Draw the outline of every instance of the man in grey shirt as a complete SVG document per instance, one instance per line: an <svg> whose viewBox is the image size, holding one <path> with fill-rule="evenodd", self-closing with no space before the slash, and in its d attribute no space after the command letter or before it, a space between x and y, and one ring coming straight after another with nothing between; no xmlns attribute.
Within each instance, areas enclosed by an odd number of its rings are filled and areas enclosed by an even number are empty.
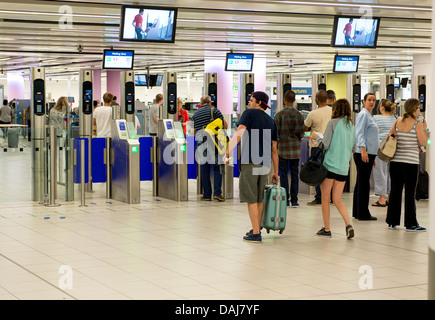
<svg viewBox="0 0 435 320"><path fill-rule="evenodd" d="M13 116L11 107L8 105L8 101L6 99L3 101L3 105L0 109L0 124L10 124L13 120ZM3 134L6 139L6 129L4 128L2 128Z"/></svg>
<svg viewBox="0 0 435 320"><path fill-rule="evenodd" d="M158 127L159 115L160 107L163 103L163 95L161 94L157 94L155 100L155 104L150 107L149 112L149 133L152 137L157 135Z"/></svg>

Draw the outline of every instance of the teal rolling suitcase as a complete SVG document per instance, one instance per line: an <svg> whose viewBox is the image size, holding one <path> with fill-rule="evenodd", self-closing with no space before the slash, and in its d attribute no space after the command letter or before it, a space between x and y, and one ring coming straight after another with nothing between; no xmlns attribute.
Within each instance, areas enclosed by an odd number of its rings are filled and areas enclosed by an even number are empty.
<svg viewBox="0 0 435 320"><path fill-rule="evenodd" d="M264 192L264 207L261 227L266 229L268 234L271 230L275 231L279 231L280 235L284 231L286 224L287 201L286 196L286 189L277 185L266 185Z"/></svg>

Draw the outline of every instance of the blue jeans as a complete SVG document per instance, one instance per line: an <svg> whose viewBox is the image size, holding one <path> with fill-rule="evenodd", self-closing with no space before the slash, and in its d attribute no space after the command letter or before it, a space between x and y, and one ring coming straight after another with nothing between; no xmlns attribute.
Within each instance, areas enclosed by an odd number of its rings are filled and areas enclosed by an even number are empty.
<svg viewBox="0 0 435 320"><path fill-rule="evenodd" d="M220 168L218 164L212 164L206 163L201 165L200 166L201 180L203 188L203 197L207 199L211 199L212 191L211 183L210 178L210 166L213 166L214 176L214 181L213 196L222 196L222 175L220 171Z"/></svg>
<svg viewBox="0 0 435 320"><path fill-rule="evenodd" d="M298 202L299 176L299 159L286 159L279 157L279 174L282 187L286 189L287 201L288 203L289 201L293 204L299 203ZM289 191L288 173L290 169L291 182L290 187Z"/></svg>

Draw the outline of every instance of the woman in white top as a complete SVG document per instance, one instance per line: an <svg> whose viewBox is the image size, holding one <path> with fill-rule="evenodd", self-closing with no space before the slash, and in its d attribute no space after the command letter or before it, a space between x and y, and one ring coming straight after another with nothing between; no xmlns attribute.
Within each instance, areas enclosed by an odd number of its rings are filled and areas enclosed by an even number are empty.
<svg viewBox="0 0 435 320"><path fill-rule="evenodd" d="M390 192L389 162L383 161L376 156L376 165L373 169L374 187L375 195L379 196L379 198L372 206L384 207L388 204L387 199ZM381 113L373 118L378 127L379 143L388 135L396 119L395 113L396 107L394 103L387 99L384 99L379 102L378 111Z"/></svg>
<svg viewBox="0 0 435 320"><path fill-rule="evenodd" d="M420 121L417 119L420 113L420 100L412 98L407 100L404 105L405 111L402 118L397 119L390 133L397 136L397 143L396 152L390 163L391 188L389 205L388 207L386 221L390 229L395 229L400 223L403 187L405 187L405 201L404 209L405 217L404 224L407 231L427 231L417 223L415 197L419 168L419 154L420 150L419 146L426 146L428 138L426 131L427 125L426 121Z"/></svg>

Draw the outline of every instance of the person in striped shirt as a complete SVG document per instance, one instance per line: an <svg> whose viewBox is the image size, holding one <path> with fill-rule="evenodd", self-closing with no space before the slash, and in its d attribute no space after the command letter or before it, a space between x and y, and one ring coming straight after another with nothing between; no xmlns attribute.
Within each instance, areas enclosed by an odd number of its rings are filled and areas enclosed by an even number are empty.
<svg viewBox="0 0 435 320"><path fill-rule="evenodd" d="M286 189L287 199L287 206L289 206L291 201L292 207L298 207L299 173L299 164L301 149L301 141L304 136L304 119L301 113L293 107L295 100L295 95L294 91L290 90L285 93L284 98L285 108L276 114L274 118L278 132L278 144L279 166L279 170L281 185ZM289 191L288 174L290 168L291 182L290 190Z"/></svg>
<svg viewBox="0 0 435 320"><path fill-rule="evenodd" d="M374 203L372 203L372 206L384 207L387 205L387 201L390 189L389 162L386 162L376 157L376 165L373 169L374 187L375 195L379 196L379 199ZM395 112L396 107L394 103L387 99L383 99L379 104L378 111L381 113L373 118L378 128L379 143L383 142L382 141L389 133L396 119Z"/></svg>
<svg viewBox="0 0 435 320"><path fill-rule="evenodd" d="M428 141L427 128L427 122L418 120L420 112L420 100L413 98L406 100L404 106L405 112L401 118L397 119L391 131L397 138L397 143L396 152L390 163L391 191L389 204L387 212L386 222L391 230L400 225L403 187L405 189L404 196L404 224L407 231L426 231L426 228L420 226L417 220L415 198L420 162L419 155L420 150L419 146L426 146Z"/></svg>

